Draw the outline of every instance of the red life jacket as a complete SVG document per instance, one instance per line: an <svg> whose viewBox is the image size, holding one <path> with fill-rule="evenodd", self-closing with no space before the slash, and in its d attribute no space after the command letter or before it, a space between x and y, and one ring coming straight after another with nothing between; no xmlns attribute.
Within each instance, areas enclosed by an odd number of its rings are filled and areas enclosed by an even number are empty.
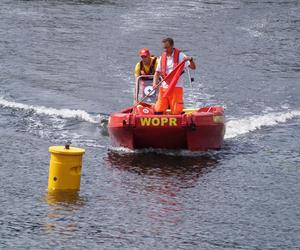
<svg viewBox="0 0 300 250"><path fill-rule="evenodd" d="M148 73L145 69L144 64L142 60L140 62L140 75L154 75L155 71L155 65L157 58L158 57L153 57L151 64L149 68L149 69Z"/></svg>
<svg viewBox="0 0 300 250"><path fill-rule="evenodd" d="M167 56L166 52L163 52L161 56L161 73L163 78L164 78L168 75L166 73L167 65ZM173 48L173 69L178 65L179 59L180 50L176 48Z"/></svg>

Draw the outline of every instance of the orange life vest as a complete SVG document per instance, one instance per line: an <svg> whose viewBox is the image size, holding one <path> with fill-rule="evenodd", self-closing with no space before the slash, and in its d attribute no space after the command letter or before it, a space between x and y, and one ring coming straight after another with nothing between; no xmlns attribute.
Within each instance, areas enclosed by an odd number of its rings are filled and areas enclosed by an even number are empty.
<svg viewBox="0 0 300 250"><path fill-rule="evenodd" d="M168 75L166 73L167 65L167 56L166 52L163 52L161 56L161 73L163 78L164 78ZM173 58L173 69L178 65L179 59L180 50L176 48L173 48L173 53L174 51Z"/></svg>
<svg viewBox="0 0 300 250"><path fill-rule="evenodd" d="M154 75L155 71L155 62L156 64L157 57L153 57L151 64L149 68L149 71L147 72L144 66L144 64L142 60L140 62L140 75Z"/></svg>

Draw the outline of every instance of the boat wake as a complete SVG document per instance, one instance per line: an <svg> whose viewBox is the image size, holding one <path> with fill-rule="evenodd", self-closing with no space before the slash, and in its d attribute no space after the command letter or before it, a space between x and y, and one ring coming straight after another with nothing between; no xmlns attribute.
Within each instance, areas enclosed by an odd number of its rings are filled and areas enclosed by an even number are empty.
<svg viewBox="0 0 300 250"><path fill-rule="evenodd" d="M23 110L36 112L34 113L39 114L50 116L53 117L58 117L70 119L71 118L80 120L85 121L91 123L99 124L101 117L100 115L94 115L94 116L90 114L85 111L81 110L63 109L59 109L51 108L43 106L36 106L19 103L12 101L8 101L1 97L0 98L0 106L9 108Z"/></svg>
<svg viewBox="0 0 300 250"><path fill-rule="evenodd" d="M0 106L5 110L9 110L9 112L12 116L17 118L17 120L11 119L11 127L13 127L15 131L28 133L47 140L60 144L70 141L77 146L84 146L98 148L105 147L100 142L98 137L97 128L95 125L104 126L102 120L107 120L106 116L90 114L83 110L61 109L50 108L43 106L29 105L17 102L7 100L0 96ZM86 123L79 124L78 120Z"/></svg>
<svg viewBox="0 0 300 250"><path fill-rule="evenodd" d="M162 149L152 148L138 149L134 149L134 150L123 147L117 147L111 146L110 145L109 150L113 152L117 152L120 155L136 154L141 155L150 154L161 155L177 157L213 157L218 156L218 151L211 150L205 151L192 151L180 149L181 150L175 149Z"/></svg>
<svg viewBox="0 0 300 250"><path fill-rule="evenodd" d="M225 139L233 138L242 135L259 129L266 126L270 127L271 126L275 126L280 123L284 123L291 119L295 118L300 117L300 110L293 110L295 111L275 112L274 112L262 115L256 115L240 119L232 120L227 121L226 126L226 130Z"/></svg>
<svg viewBox="0 0 300 250"><path fill-rule="evenodd" d="M283 112L271 112L266 114L260 115L255 115L247 117L234 119L232 118L226 122L226 130L225 139L229 139L237 137L259 129L263 127L269 127L278 125L278 124L287 122L288 120L300 117L300 110L287 110ZM45 115L56 120L56 118L71 119L75 119L93 124L97 124L103 129L107 130L106 125L107 127L108 116L99 115L93 115L83 110L61 109L57 109L49 107L29 105L12 101L9 101L0 96L0 106L5 108L9 108L15 110L24 110L28 112L33 112L38 115ZM107 136L107 133L101 133ZM61 123L60 126L64 126ZM40 133L44 133L41 130Z"/></svg>

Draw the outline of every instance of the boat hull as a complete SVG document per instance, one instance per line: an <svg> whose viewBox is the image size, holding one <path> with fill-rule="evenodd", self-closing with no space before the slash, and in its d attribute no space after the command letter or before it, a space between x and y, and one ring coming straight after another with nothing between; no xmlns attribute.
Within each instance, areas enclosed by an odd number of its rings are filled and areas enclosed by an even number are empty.
<svg viewBox="0 0 300 250"><path fill-rule="evenodd" d="M173 149L185 149L193 151L205 151L211 149L219 149L222 147L225 130L224 117L224 110L220 107L210 108L206 107L190 114L176 115L170 115L138 114L122 112L115 113L110 116L108 126L108 131L113 145L125 147L132 149L152 148Z"/></svg>

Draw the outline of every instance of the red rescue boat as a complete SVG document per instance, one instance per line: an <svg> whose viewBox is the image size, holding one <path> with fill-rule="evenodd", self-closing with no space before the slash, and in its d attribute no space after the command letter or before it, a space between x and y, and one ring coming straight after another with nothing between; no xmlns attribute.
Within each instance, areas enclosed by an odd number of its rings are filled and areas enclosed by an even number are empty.
<svg viewBox="0 0 300 250"><path fill-rule="evenodd" d="M184 109L182 115L173 115L168 113L161 115L154 114L154 103L156 99L156 94L152 88L152 76L141 76L136 83L135 94L135 100L137 104L141 98L153 91L152 95L146 98L146 102L140 103L136 106L129 107L125 109L110 115L108 123L108 131L111 139L114 146L120 146L132 149L152 148L173 149L185 149L193 151L205 151L211 149L219 150L222 146L225 132L224 113L223 107L217 106L211 106L192 109Z"/></svg>

